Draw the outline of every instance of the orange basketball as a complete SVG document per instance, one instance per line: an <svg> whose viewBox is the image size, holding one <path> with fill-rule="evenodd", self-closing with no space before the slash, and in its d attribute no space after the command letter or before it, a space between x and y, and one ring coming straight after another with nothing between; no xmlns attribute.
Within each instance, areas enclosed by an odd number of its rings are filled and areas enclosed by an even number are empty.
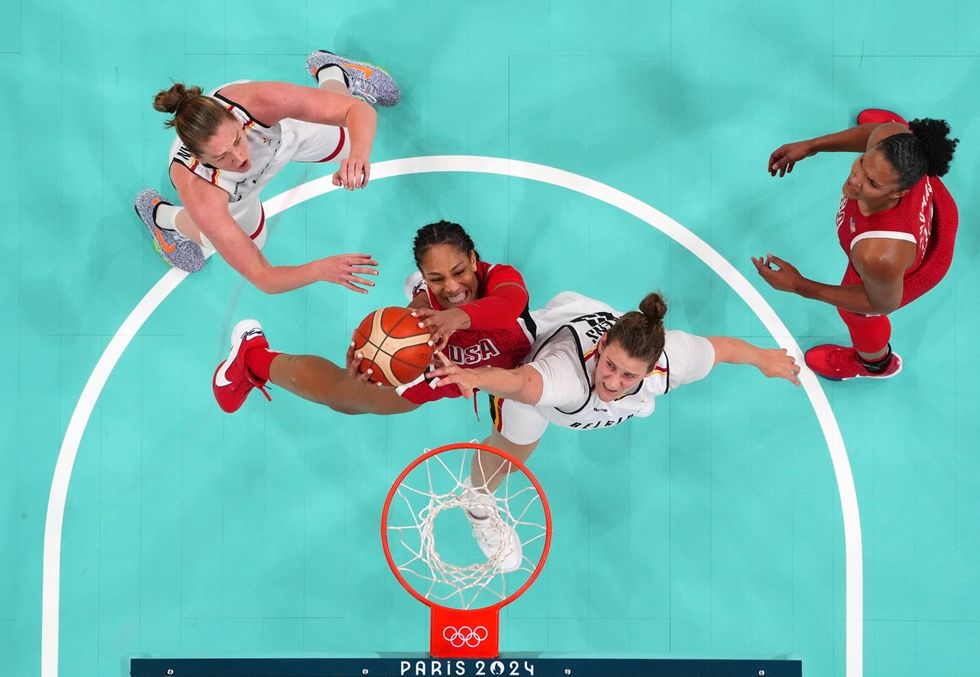
<svg viewBox="0 0 980 677"><path fill-rule="evenodd" d="M432 359L433 348L427 344L431 336L427 330L418 326L419 318L411 316L411 309L400 307L386 307L373 312L363 319L354 333L354 352L364 355L358 369L363 373L372 368L371 381L385 385L398 386L410 383L421 375Z"/></svg>

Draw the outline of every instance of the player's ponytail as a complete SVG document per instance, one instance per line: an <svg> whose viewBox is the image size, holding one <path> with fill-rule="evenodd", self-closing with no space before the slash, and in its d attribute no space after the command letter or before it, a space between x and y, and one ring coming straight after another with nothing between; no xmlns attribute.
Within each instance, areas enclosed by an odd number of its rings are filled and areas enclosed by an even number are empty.
<svg viewBox="0 0 980 677"><path fill-rule="evenodd" d="M183 144L195 155L201 156L203 147L214 134L222 123L229 121L235 122L235 117L216 100L208 96L203 96L201 88L196 86L187 87L182 83L174 83L170 90L162 90L154 96L153 106L155 110L175 116L164 123L165 127L174 127Z"/></svg>
<svg viewBox="0 0 980 677"><path fill-rule="evenodd" d="M927 160L926 174L930 176L942 176L947 173L959 140L955 138L949 138L950 130L948 122L944 120L926 118L913 120L908 125L917 139L921 141Z"/></svg>
<svg viewBox="0 0 980 677"><path fill-rule="evenodd" d="M413 244L414 258L417 266L421 269L421 262L427 250L434 245L445 244L453 246L468 257L471 252L475 254L475 258L479 260L479 255L471 238L459 224L442 220L424 226L417 231Z"/></svg>
<svg viewBox="0 0 980 677"><path fill-rule="evenodd" d="M618 343L632 358L644 360L652 368L659 359L663 351L665 339L663 320L667 311L666 303L660 293L650 293L640 303L639 310L625 313L606 334L606 343Z"/></svg>
<svg viewBox="0 0 980 677"><path fill-rule="evenodd" d="M889 162L899 174L899 190L905 190L920 180L924 175L935 176L942 176L946 174L959 140L949 138L950 129L946 120L930 119L916 119L909 123L910 133L895 134L887 137L877 144L876 148L882 151Z"/></svg>

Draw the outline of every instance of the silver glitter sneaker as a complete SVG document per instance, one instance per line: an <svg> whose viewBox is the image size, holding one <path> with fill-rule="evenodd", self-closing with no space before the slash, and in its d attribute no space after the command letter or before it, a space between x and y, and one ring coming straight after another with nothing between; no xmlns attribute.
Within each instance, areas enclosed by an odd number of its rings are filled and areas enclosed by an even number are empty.
<svg viewBox="0 0 980 677"><path fill-rule="evenodd" d="M395 106L401 97L397 83L384 69L369 63L349 60L325 50L319 50L310 54L307 59L307 69L316 81L319 70L328 66L339 66L348 77L348 88L351 95L362 99L371 104L387 107Z"/></svg>
<svg viewBox="0 0 980 677"><path fill-rule="evenodd" d="M140 192L135 198L134 207L137 214L150 233L154 247L167 264L189 273L197 272L203 267L205 260L201 247L196 243L186 238L175 230L163 229L157 226L154 219L156 209L159 204L168 204L156 190L148 189Z"/></svg>

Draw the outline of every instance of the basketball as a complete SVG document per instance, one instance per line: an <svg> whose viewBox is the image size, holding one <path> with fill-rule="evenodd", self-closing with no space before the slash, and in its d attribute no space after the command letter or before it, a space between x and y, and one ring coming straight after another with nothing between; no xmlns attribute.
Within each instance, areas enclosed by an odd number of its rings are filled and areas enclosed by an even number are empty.
<svg viewBox="0 0 980 677"><path fill-rule="evenodd" d="M360 373L372 369L370 381L384 385L399 386L410 383L421 375L432 359L433 348L427 344L431 336L427 330L418 326L419 318L413 317L410 309L401 307L386 307L373 312L363 319L354 333L354 352L364 355L359 367Z"/></svg>

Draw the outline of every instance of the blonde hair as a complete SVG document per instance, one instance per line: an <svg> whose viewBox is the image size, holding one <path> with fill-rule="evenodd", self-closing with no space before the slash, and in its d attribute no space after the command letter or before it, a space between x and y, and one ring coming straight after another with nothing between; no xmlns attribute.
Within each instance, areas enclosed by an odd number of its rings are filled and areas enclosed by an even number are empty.
<svg viewBox="0 0 980 677"><path fill-rule="evenodd" d="M639 310L625 313L606 334L606 343L618 342L631 357L644 360L652 368L659 359L663 351L665 339L665 331L663 325L663 319L667 311L666 303L659 293L650 293L640 302Z"/></svg>
<svg viewBox="0 0 980 677"><path fill-rule="evenodd" d="M213 136L221 124L228 121L235 122L235 117L215 99L202 95L201 87L193 86L188 88L182 83L174 83L170 90L162 90L155 95L153 103L154 109L161 112L171 113L175 116L165 122L165 127L173 127L184 144L192 153L198 156L202 154L204 144Z"/></svg>

